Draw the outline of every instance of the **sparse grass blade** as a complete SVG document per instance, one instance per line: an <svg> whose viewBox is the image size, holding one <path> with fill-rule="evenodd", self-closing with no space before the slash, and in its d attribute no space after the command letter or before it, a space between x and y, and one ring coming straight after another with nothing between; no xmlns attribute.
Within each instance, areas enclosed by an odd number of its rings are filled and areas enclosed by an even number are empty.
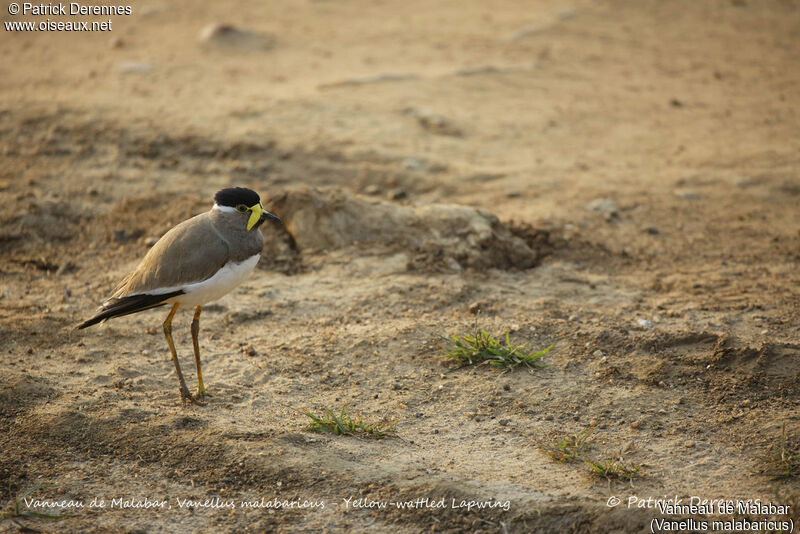
<svg viewBox="0 0 800 534"><path fill-rule="evenodd" d="M359 414L354 417L349 414L344 405L338 415L328 408L324 409L324 415L318 416L304 409L303 412L311 420L305 429L309 431L331 433L335 435L348 435L363 436L377 438L382 438L393 428L396 422L389 423L385 421L375 424L369 424L363 421L362 417Z"/></svg>
<svg viewBox="0 0 800 534"><path fill-rule="evenodd" d="M627 463L623 462L621 458L615 457L610 457L603 460L594 460L586 458L584 460L590 468L593 475L610 479L621 479L631 481L637 476L642 466L639 464Z"/></svg>
<svg viewBox="0 0 800 534"><path fill-rule="evenodd" d="M774 480L785 480L793 478L800 475L800 451L796 450L790 443L786 430L785 422L782 427L782 431L777 443L773 447L771 453L767 456L766 461L767 466L764 472Z"/></svg>
<svg viewBox="0 0 800 534"><path fill-rule="evenodd" d="M532 368L547 367L538 361L552 349L553 345L534 353L526 353L527 343L519 345L513 345L510 338L510 330L506 330L505 339L505 344L493 337L483 329L476 329L474 334L461 336L455 335L451 336L453 344L446 348L447 352L440 356L457 361L462 366L485 364L509 369L522 365Z"/></svg>
<svg viewBox="0 0 800 534"><path fill-rule="evenodd" d="M35 517L49 519L61 519L68 516L65 514L49 514L32 510L22 510L22 503L27 496L44 487L41 485L35 485L16 497L7 504L6 509L0 512L0 519L11 519L19 517Z"/></svg>
<svg viewBox="0 0 800 534"><path fill-rule="evenodd" d="M588 428L578 433L559 438L550 443L542 443L537 446L543 453L549 456L554 460L561 463L566 463L571 462L580 458L593 447L593 443L594 439L593 434L594 429Z"/></svg>

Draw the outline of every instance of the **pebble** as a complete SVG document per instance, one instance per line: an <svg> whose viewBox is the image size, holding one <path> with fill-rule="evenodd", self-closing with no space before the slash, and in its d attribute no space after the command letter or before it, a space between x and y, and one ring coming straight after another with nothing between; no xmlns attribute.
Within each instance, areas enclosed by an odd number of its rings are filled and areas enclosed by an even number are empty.
<svg viewBox="0 0 800 534"><path fill-rule="evenodd" d="M640 424L638 421L630 424L630 428L633 429L639 429L641 425Z"/></svg>
<svg viewBox="0 0 800 534"><path fill-rule="evenodd" d="M600 358L604 356L604 352L603 351L598 349L599 350L595 350L592 355L595 357Z"/></svg>
<svg viewBox="0 0 800 534"><path fill-rule="evenodd" d="M122 62L119 66L120 72L127 74L143 74L151 72L154 68L151 63L135 62Z"/></svg>
<svg viewBox="0 0 800 534"><path fill-rule="evenodd" d="M653 225L648 225L643 227L643 231L652 235L657 235L660 233L658 227Z"/></svg>
<svg viewBox="0 0 800 534"><path fill-rule="evenodd" d="M242 28L240 28L227 24L214 23L204 27L200 34L200 42L221 47L257 50L264 50L272 48L275 43L274 37L268 35L264 35Z"/></svg>
<svg viewBox="0 0 800 534"><path fill-rule="evenodd" d="M699 194L697 192L693 191L677 191L675 194L684 199L690 200L694 200L699 198Z"/></svg>
<svg viewBox="0 0 800 534"><path fill-rule="evenodd" d="M695 441L691 440L687 440L684 444L686 448L691 448L695 447L696 444Z"/></svg>
<svg viewBox="0 0 800 534"><path fill-rule="evenodd" d="M599 198L594 200L593 200L584 206L585 210L604 213L617 213L618 209L617 204L612 200L605 198Z"/></svg>
<svg viewBox="0 0 800 534"><path fill-rule="evenodd" d="M501 426L505 426L508 425L509 421L508 419L502 418L504 419L500 419L499 423Z"/></svg>
<svg viewBox="0 0 800 534"><path fill-rule="evenodd" d="M425 163L421 159L414 157L409 157L404 160L403 164L405 169L413 171L423 171L426 167Z"/></svg>
<svg viewBox="0 0 800 534"><path fill-rule="evenodd" d="M648 329L653 327L654 323L652 321L645 319L640 319L637 319L637 324L643 328Z"/></svg>

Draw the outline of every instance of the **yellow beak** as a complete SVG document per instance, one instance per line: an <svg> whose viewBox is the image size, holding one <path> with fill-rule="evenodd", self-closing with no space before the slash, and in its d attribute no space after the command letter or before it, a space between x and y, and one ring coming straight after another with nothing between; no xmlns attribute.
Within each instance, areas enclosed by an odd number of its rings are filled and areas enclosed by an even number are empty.
<svg viewBox="0 0 800 534"><path fill-rule="evenodd" d="M261 218L263 211L264 211L260 203L259 203L247 209L251 210L251 214L249 218L247 226L247 230L250 231L253 227Z"/></svg>

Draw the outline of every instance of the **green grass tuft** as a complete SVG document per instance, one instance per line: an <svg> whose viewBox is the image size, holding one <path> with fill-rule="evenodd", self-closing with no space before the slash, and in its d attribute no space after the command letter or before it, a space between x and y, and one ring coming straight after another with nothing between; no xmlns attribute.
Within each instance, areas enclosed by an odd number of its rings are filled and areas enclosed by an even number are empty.
<svg viewBox="0 0 800 534"><path fill-rule="evenodd" d="M440 356L455 360L463 366L482 364L488 363L493 366L509 368L513 368L519 365L524 365L532 369L547 366L537 361L552 349L553 345L535 353L526 353L527 343L515 346L510 341L510 330L506 331L504 344L494 338L484 330L478 328L473 335L459 336L452 336L453 345L447 348L448 352Z"/></svg>
<svg viewBox="0 0 800 534"><path fill-rule="evenodd" d="M25 498L26 497L36 491L43 488L43 485L37 485L32 487L16 497L7 504L6 509L0 511L0 519L12 519L22 517L33 517L49 519L61 519L68 516L65 514L50 514L39 512L32 510L22 510L22 506Z"/></svg>
<svg viewBox="0 0 800 534"><path fill-rule="evenodd" d="M538 447L543 453L549 456L554 460L561 463L568 463L580 458L589 450L593 447L594 438L592 435L594 429L588 428L579 433L558 439L550 444L539 443Z"/></svg>
<svg viewBox="0 0 800 534"><path fill-rule="evenodd" d="M774 480L783 480L793 478L800 475L800 452L790 447L784 422L782 428L782 432L778 442L774 445L773 449L766 459L767 467L764 472Z"/></svg>
<svg viewBox="0 0 800 534"><path fill-rule="evenodd" d="M631 481L636 477L642 466L638 464L627 463L623 462L621 458L615 457L611 457L603 460L593 460L584 458L584 460L591 469L592 474L599 477L603 477L609 479L622 479Z"/></svg>
<svg viewBox="0 0 800 534"><path fill-rule="evenodd" d="M306 410L302 410L304 414L312 420L305 429L309 431L331 433L337 435L348 435L363 436L375 438L382 438L393 428L396 422L390 423L384 421L376 424L368 424L363 421L360 415L352 416L348 413L344 405L338 415L326 408L322 416L315 415Z"/></svg>

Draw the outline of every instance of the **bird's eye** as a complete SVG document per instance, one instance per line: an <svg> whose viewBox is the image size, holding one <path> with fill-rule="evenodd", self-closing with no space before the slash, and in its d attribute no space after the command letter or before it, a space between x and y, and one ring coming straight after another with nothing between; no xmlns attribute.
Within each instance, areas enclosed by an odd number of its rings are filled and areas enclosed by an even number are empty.
<svg viewBox="0 0 800 534"><path fill-rule="evenodd" d="M236 205L236 210L240 212L241 213L243 213L247 211L247 207L245 205L241 204L237 206Z"/></svg>

